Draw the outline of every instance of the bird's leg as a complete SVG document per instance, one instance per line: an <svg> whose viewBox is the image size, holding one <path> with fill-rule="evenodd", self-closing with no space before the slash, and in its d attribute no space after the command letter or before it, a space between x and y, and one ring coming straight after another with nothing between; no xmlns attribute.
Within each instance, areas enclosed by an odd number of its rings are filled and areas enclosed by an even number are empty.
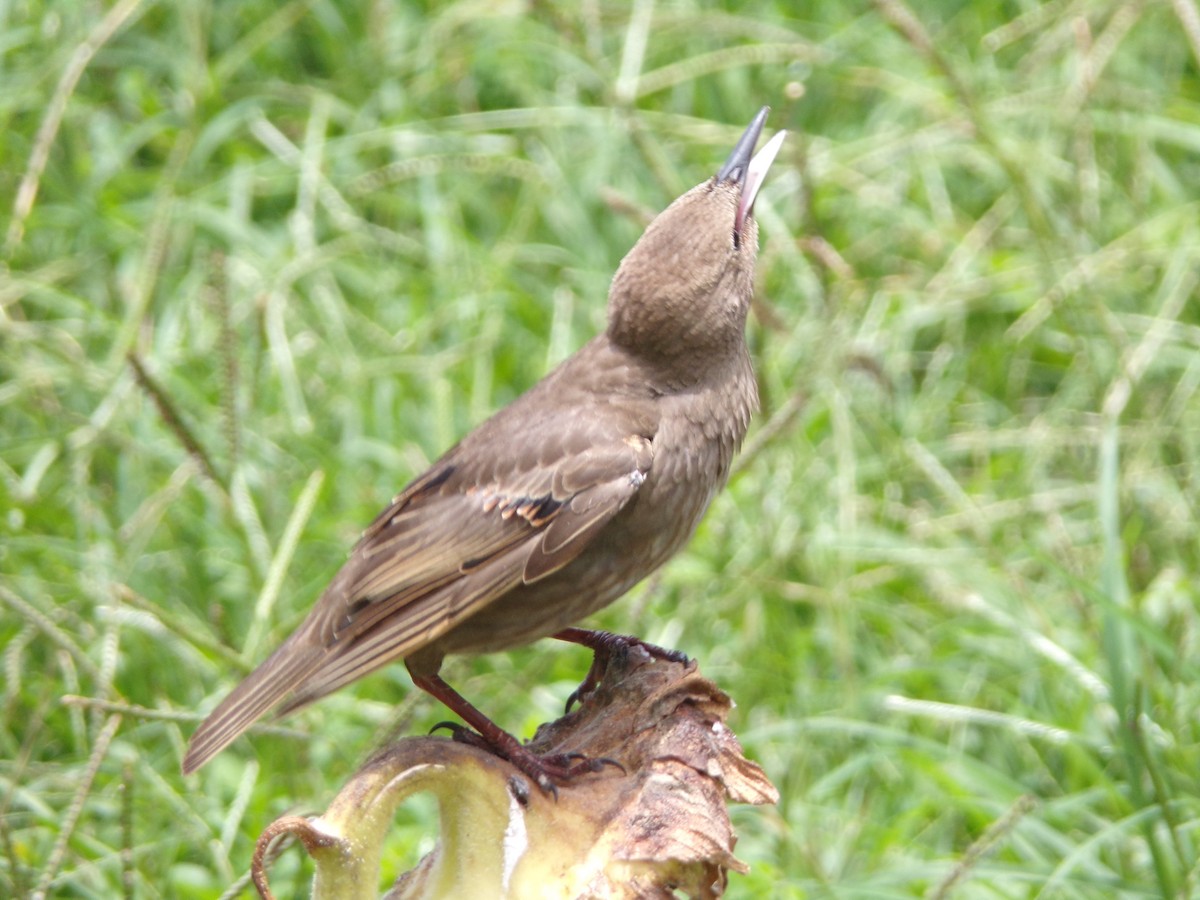
<svg viewBox="0 0 1200 900"><path fill-rule="evenodd" d="M614 653L626 651L636 645L653 657L671 662L688 663L688 657L680 651L662 647L629 635L621 635L603 631L569 627L551 635L556 639L585 646L593 650L593 661L582 683L568 696L565 710L569 712L573 705L595 689L602 680Z"/></svg>
<svg viewBox="0 0 1200 900"><path fill-rule="evenodd" d="M556 782L564 782L583 774L599 771L609 764L623 769L618 762L605 758L590 759L577 753L546 756L539 756L525 747L514 737L499 727L455 690L437 674L417 674L410 671L415 685L438 700L467 723L475 732L450 722L439 723L435 728L445 727L452 732L454 740L484 749L508 761L533 780L545 792L557 796Z"/></svg>

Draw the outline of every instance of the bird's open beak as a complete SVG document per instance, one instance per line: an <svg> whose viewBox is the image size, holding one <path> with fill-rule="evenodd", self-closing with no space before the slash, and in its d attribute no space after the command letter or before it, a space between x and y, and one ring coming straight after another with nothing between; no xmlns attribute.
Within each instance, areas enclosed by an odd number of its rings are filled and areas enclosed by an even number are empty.
<svg viewBox="0 0 1200 900"><path fill-rule="evenodd" d="M752 213L754 201L768 171L786 136L786 131L781 131L774 135L757 155L752 155L769 112L769 107L763 106L745 131L727 160L716 175L718 182L737 182L741 187L741 194L735 215L734 232L739 241L745 221Z"/></svg>

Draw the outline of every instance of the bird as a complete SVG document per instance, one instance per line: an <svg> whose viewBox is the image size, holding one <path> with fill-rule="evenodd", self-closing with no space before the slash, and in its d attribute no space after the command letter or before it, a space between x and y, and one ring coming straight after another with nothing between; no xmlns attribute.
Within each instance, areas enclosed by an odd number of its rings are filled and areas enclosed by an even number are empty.
<svg viewBox="0 0 1200 900"><path fill-rule="evenodd" d="M781 130L754 156L770 107L762 107L716 174L683 194L654 219L618 266L608 294L607 327L527 391L470 432L397 495L369 526L300 626L209 714L192 736L181 764L184 774L194 772L269 711L288 714L395 660L404 659L415 686L434 696L471 727L454 726L455 734L508 760L547 791L599 766L596 760L538 757L462 697L438 675L445 655L500 652L550 636L591 647L600 656L632 638L579 628L576 623L617 599L682 549L725 481L758 404L757 385L745 336L759 246L754 201L787 132Z"/></svg>

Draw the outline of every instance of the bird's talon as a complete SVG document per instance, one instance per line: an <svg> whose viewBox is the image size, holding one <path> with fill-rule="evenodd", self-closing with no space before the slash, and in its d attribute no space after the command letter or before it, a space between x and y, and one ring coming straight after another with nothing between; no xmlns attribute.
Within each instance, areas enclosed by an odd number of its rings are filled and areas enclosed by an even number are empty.
<svg viewBox="0 0 1200 900"><path fill-rule="evenodd" d="M592 771L597 772L601 771L606 766L612 766L620 770L622 774L627 775L628 771L622 763L614 759L606 757L598 757L590 760Z"/></svg>

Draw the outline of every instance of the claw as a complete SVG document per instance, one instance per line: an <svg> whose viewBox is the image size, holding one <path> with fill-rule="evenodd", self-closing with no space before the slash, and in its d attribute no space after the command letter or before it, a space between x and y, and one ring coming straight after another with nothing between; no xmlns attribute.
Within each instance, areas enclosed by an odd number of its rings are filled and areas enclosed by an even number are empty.
<svg viewBox="0 0 1200 900"><path fill-rule="evenodd" d="M591 761L595 771L600 771L606 765L610 765L620 770L623 775L628 775L629 773L625 766L617 760L607 757L598 757Z"/></svg>
<svg viewBox="0 0 1200 900"><path fill-rule="evenodd" d="M593 758L581 753L571 753L566 755L567 760L577 760L581 761L579 766L573 767L573 769L584 767L589 772L601 772L605 766L612 766L618 769L624 774L629 774L624 765L615 759L608 757L597 757Z"/></svg>
<svg viewBox="0 0 1200 900"><path fill-rule="evenodd" d="M584 774L601 772L606 766L612 766L618 769L624 774L628 774L626 768L617 760L607 757L590 757L585 754L577 752L539 758L540 762L549 769L558 770L559 776L565 780Z"/></svg>
<svg viewBox="0 0 1200 900"><path fill-rule="evenodd" d="M431 732L444 729L450 732L453 740L485 750L509 762L530 779L545 793L557 799L559 785L585 774L598 772L611 765L626 773L625 767L615 760L607 758L590 758L578 753L540 757L494 723L468 702L435 673L412 672L415 685L426 691L464 719L468 725L443 720L432 727ZM593 647L596 651L593 668L579 693L589 692L599 680L612 652L638 644L654 655L675 660L684 658L682 654L642 643L636 639L577 629L567 629L556 636Z"/></svg>
<svg viewBox="0 0 1200 900"><path fill-rule="evenodd" d="M687 665L689 658L682 652L643 641L636 637L578 628L567 628L553 635L557 639L588 647L593 650L593 661L583 681L567 698L565 712L569 713L576 702L580 702L601 683L610 661L615 653L626 652L632 647L637 646L654 658Z"/></svg>
<svg viewBox="0 0 1200 900"><path fill-rule="evenodd" d="M602 679L604 670L607 666L607 655L601 660L601 653L597 651L587 674L582 682L571 692L566 701L564 713L570 713L574 705L582 700L596 688Z"/></svg>
<svg viewBox="0 0 1200 900"><path fill-rule="evenodd" d="M626 768L617 760L606 757L591 758L580 752L542 756L538 756L521 745L514 742L513 746L498 746L489 742L486 737L461 724L446 720L437 723L431 728L430 733L443 729L450 732L452 740L484 750L509 762L534 781L543 792L558 800L558 783L565 783L581 775L600 772L607 766L613 766L628 775Z"/></svg>

